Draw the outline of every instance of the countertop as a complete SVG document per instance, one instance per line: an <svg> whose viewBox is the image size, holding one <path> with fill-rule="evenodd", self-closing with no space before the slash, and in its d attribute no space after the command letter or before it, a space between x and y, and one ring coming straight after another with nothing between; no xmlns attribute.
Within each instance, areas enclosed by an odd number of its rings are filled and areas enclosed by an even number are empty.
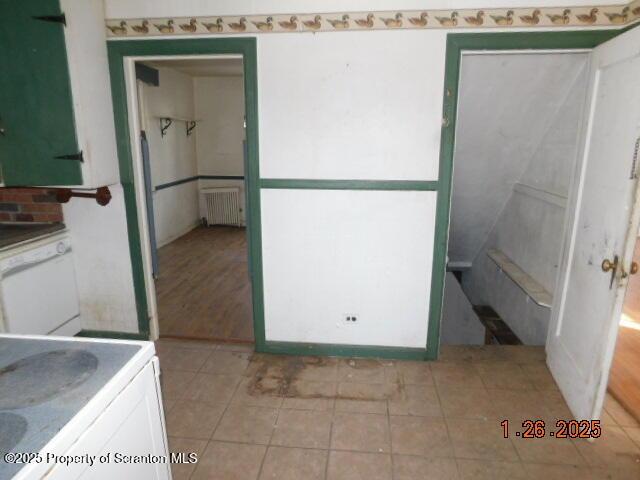
<svg viewBox="0 0 640 480"><path fill-rule="evenodd" d="M36 223L30 224L0 223L0 249L16 244L33 239L62 230L66 227L63 223Z"/></svg>
<svg viewBox="0 0 640 480"><path fill-rule="evenodd" d="M0 337L0 480L10 479L25 465L6 464L2 459L5 452L39 452L104 387L143 347L139 344L117 343L63 339Z"/></svg>

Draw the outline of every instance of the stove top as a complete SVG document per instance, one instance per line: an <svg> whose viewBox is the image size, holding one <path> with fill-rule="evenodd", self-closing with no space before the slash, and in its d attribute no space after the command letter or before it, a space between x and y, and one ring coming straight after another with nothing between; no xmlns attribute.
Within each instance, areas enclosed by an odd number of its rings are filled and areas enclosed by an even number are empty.
<svg viewBox="0 0 640 480"><path fill-rule="evenodd" d="M19 471L22 465L5 463L2 458L6 452L39 452L140 349L141 345L116 344L112 343L0 337L0 480L9 479Z"/></svg>

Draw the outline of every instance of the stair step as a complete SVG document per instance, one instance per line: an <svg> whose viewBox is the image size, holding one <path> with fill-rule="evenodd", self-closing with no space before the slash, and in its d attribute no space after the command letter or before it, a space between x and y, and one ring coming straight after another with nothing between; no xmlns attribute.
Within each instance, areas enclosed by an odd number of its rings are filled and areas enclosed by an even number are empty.
<svg viewBox="0 0 640 480"><path fill-rule="evenodd" d="M485 340L487 344L497 343L503 345L522 345L522 342L492 307L487 305L474 305L473 309L486 329L486 335Z"/></svg>

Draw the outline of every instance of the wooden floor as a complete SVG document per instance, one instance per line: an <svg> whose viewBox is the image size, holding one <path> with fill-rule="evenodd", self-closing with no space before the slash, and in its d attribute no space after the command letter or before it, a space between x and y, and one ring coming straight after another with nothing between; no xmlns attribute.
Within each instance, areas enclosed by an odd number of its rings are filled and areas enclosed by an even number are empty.
<svg viewBox="0 0 640 480"><path fill-rule="evenodd" d="M620 325L616 348L608 385L609 391L628 412L640 422L640 274L631 277L625 299L623 313L623 318L629 326ZM640 263L640 242L637 242L633 260Z"/></svg>
<svg viewBox="0 0 640 480"><path fill-rule="evenodd" d="M246 230L242 228L217 226L213 227L199 227L169 244L159 249L159 275L156 286L160 331L160 337L176 337L206 339L227 342L253 342L253 331L250 284L248 273L246 238Z"/></svg>

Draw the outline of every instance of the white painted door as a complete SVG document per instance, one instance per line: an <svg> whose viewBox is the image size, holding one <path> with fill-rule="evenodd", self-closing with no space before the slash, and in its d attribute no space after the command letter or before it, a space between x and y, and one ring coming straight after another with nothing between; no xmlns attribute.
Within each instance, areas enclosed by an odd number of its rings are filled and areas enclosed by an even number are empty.
<svg viewBox="0 0 640 480"><path fill-rule="evenodd" d="M636 170L634 166L634 149L637 153L640 130L640 28L636 28L597 47L592 53L589 91L585 111L582 146L578 159L569 205L573 207L561 265L561 274L556 290L547 343L547 362L574 416L579 419L598 418L601 410L616 339L624 294L628 280L623 272L629 271L638 224L638 209L636 205ZM601 266L604 259L612 260L619 256L619 265L614 274L603 272Z"/></svg>

